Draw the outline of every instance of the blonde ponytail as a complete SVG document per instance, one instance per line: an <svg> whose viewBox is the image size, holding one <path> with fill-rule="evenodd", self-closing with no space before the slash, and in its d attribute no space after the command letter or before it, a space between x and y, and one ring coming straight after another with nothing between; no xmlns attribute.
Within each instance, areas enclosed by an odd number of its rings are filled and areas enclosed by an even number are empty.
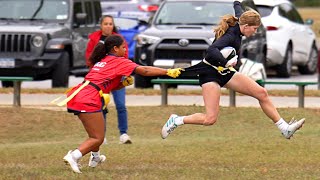
<svg viewBox="0 0 320 180"><path fill-rule="evenodd" d="M239 20L238 18L232 15L228 14L223 16L222 17L217 28L214 29L215 34L215 38L217 39L221 37L221 36L225 34L225 33L229 27L230 26L235 26L236 24Z"/></svg>

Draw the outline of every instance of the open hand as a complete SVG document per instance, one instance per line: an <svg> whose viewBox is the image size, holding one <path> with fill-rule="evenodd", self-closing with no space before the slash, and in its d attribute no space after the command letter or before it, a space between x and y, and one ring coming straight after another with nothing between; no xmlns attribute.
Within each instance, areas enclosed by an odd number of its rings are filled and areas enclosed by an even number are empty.
<svg viewBox="0 0 320 180"><path fill-rule="evenodd" d="M182 73L180 72L185 70L181 68L177 68L173 69L168 69L167 71L167 75L173 78L179 77L178 76Z"/></svg>

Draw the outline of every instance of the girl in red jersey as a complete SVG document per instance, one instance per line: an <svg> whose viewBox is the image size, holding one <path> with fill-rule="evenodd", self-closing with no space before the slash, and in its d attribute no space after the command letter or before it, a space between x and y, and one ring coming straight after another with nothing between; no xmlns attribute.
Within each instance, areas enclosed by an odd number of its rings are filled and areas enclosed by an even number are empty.
<svg viewBox="0 0 320 180"><path fill-rule="evenodd" d="M122 88L128 84L126 80L133 72L145 76L160 76L167 75L174 78L178 77L181 72L181 68L173 69L165 69L148 66L140 66L130 60L123 57L126 52L125 44L123 38L117 35L110 35L105 39L104 43L98 43L94 49L90 57L90 61L94 65L85 77L85 81L72 89L68 94L67 103L68 112L71 112L78 116L82 123L89 137L75 150L70 150L64 158L64 161L69 164L74 172L81 173L78 164L80 158L90 152L91 152L91 156L89 160L89 167L95 167L106 159L105 155L100 155L99 148L102 143L103 143L105 131L104 129L105 123L102 111L103 100L102 95L104 93L109 93L113 90Z"/></svg>
<svg viewBox="0 0 320 180"><path fill-rule="evenodd" d="M114 22L114 20L113 16L109 15L104 15L101 17L100 24L100 30L98 30L89 35L89 39L86 50L86 63L89 68L92 68L94 64L93 65L89 59L89 58L95 46L100 42L105 40L105 38L112 34L121 36L118 32L118 30ZM121 88L121 89L113 91L112 90L112 94L115 106L117 111L118 123L118 127L120 136L119 139L121 144L128 144L132 143L130 136L127 134L128 128L128 116L125 99L126 93L126 88ZM128 50L124 55L125 58L128 58ZM125 41L126 49L128 49L127 41L126 43ZM107 142L106 137L104 140L105 144ZM104 114L106 120L106 111Z"/></svg>

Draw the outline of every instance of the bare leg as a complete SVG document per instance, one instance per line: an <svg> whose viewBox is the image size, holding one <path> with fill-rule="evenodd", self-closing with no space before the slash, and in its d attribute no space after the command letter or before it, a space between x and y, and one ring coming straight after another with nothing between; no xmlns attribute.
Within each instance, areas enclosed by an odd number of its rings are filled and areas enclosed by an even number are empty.
<svg viewBox="0 0 320 180"><path fill-rule="evenodd" d="M278 112L275 107L271 101L265 88L262 87L248 77L240 73L235 73L231 80L224 86L237 92L254 97L258 100L261 107L265 114L276 123L281 118Z"/></svg>
<svg viewBox="0 0 320 180"><path fill-rule="evenodd" d="M103 115L100 111L96 113L80 113L79 118L81 120L84 127L88 134L89 138L84 141L78 148L80 152L81 152L83 156L91 151L96 152L98 152L100 146L103 142L104 138L104 130L105 124Z"/></svg>
<svg viewBox="0 0 320 180"><path fill-rule="evenodd" d="M187 116L185 116L184 120L184 124L191 124L204 125L208 126L209 125L213 125L217 120L219 112L220 94L220 87L217 83L213 82L209 82L202 85L202 92L205 106L206 110L206 114L201 113L197 113Z"/></svg>

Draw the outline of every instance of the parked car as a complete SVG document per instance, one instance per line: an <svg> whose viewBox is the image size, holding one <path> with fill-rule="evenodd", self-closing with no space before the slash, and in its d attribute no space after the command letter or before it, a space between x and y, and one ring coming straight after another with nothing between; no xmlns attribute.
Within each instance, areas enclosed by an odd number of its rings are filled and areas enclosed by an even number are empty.
<svg viewBox="0 0 320 180"><path fill-rule="evenodd" d="M268 47L267 56L267 67L275 67L278 77L290 77L292 69L292 66L296 65L301 74L314 74L317 69L317 61L318 57L315 32L310 28L314 20L308 19L304 22L294 5L289 0L254 0L259 12L262 17L262 21L267 30L267 43Z"/></svg>
<svg viewBox="0 0 320 180"><path fill-rule="evenodd" d="M70 72L76 74L82 71L77 71L77 69L85 68L85 59L84 54L86 46L88 40L87 35L98 27L101 14L100 0L27 0L23 1L19 0L0 0L0 61L0 76L29 76L36 80L52 79L52 87L68 87L69 76ZM8 82L2 81L3 87L12 86L12 82Z"/></svg>
<svg viewBox="0 0 320 180"><path fill-rule="evenodd" d="M103 14L114 14L117 16L132 18L142 19L143 18L148 19L157 11L158 7L162 0L102 0L101 5Z"/></svg>
<svg viewBox="0 0 320 180"><path fill-rule="evenodd" d="M212 29L219 23L220 17L226 14L234 14L233 4L234 0L164 0L160 6L148 28L137 36L137 44L135 50L135 56L134 61L139 64L143 65L154 66L165 68L186 67L196 64L202 60L205 56L207 48L211 45L214 40L215 36ZM264 62L266 58L266 31L263 26L260 26L255 36L243 39L240 55L258 62ZM151 78L135 75L135 88L145 88L152 87ZM252 0L243 0L242 5L244 10L249 9L256 9ZM181 76L180 78L184 78L193 79L198 77L185 77Z"/></svg>
<svg viewBox="0 0 320 180"><path fill-rule="evenodd" d="M135 36L146 29L149 21L157 10L161 0L119 0L121 1L115 0L106 0L101 2L102 10L103 15L113 15L115 22L115 24L118 28L120 34L124 36L128 45L129 51L128 56L129 54L129 59L133 60L134 56L136 40L135 41Z"/></svg>

